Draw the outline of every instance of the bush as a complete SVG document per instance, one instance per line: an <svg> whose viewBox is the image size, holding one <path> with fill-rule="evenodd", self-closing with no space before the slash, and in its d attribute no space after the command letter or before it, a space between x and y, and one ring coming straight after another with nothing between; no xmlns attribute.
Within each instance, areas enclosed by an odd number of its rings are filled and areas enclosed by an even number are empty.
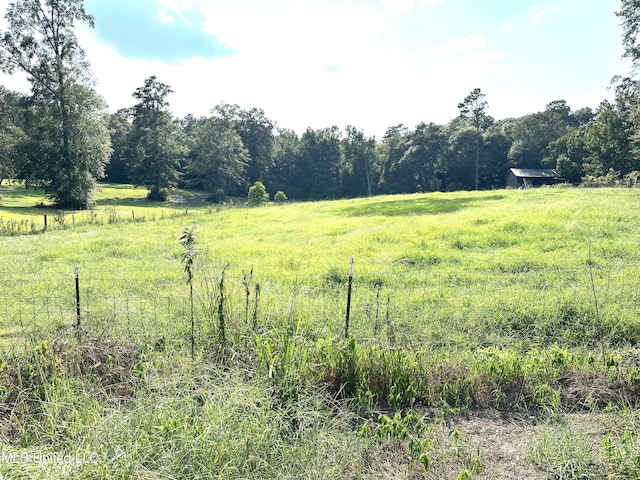
<svg viewBox="0 0 640 480"><path fill-rule="evenodd" d="M219 189L211 193L206 198L207 202L214 203L221 203L225 202L228 198L224 191L223 191Z"/></svg>
<svg viewBox="0 0 640 480"><path fill-rule="evenodd" d="M263 183L257 180L249 189L248 194L248 204L255 206L260 205L269 200L270 196L266 191L266 189Z"/></svg>
<svg viewBox="0 0 640 480"><path fill-rule="evenodd" d="M274 201L280 203L285 201L289 199L288 198L283 191L279 191L275 194L274 199Z"/></svg>
<svg viewBox="0 0 640 480"><path fill-rule="evenodd" d="M623 176L622 184L627 187L636 187L640 186L640 171L635 170Z"/></svg>
<svg viewBox="0 0 640 480"><path fill-rule="evenodd" d="M155 190L157 189L152 189L148 192L147 199L153 201L158 201L162 202L167 201L168 197L169 197L169 193L167 190L163 189Z"/></svg>
<svg viewBox="0 0 640 480"><path fill-rule="evenodd" d="M620 183L620 173L610 168L607 174L603 176L598 176L588 175L582 178L582 187L609 187L618 186Z"/></svg>

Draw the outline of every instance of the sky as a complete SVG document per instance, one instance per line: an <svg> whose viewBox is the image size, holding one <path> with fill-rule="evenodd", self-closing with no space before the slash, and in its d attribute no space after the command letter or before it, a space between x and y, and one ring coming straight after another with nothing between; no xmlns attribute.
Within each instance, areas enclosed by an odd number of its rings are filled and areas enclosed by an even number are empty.
<svg viewBox="0 0 640 480"><path fill-rule="evenodd" d="M371 136L382 137L388 128L402 123L411 129L421 122L447 123L459 114L458 105L474 88L480 88L488 104L487 113L498 119L521 116L543 110L550 101L564 99L573 110L585 107L596 108L603 100L613 98L609 87L612 76L629 73L629 61L622 60L621 31L615 12L620 0L85 0L87 10L97 18L94 30L82 25L76 32L89 60L98 93L106 99L110 112L136 104L132 94L152 74L175 91L168 99L175 116L205 116L220 102L236 104L244 109L259 108L280 127L292 129L301 134L308 128L353 125ZM0 84L13 89L29 92L24 77L0 75ZM5 11L11 0L0 0L0 11Z"/></svg>

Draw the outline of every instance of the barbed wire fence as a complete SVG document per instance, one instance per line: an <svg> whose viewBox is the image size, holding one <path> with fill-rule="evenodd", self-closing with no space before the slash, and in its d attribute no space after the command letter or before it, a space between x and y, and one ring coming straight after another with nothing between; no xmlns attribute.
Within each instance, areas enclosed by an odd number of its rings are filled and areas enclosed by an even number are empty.
<svg viewBox="0 0 640 480"><path fill-rule="evenodd" d="M539 333L537 322L547 321L549 329L570 328L572 322L587 330L598 322L599 331L587 333L593 336L613 335L618 328L629 341L640 336L640 265L622 264L575 268L540 268L536 270L504 273L447 271L429 267L417 269L407 265L405 271L381 270L379 264L358 270L356 258L356 267L351 273L347 262L342 270L334 268L321 272L304 270L270 274L268 266L229 269L225 281L225 311L233 326L262 330L297 323L302 334L312 337L350 335L360 341L370 341L383 333L388 341L409 344L446 342L446 334L476 335L483 321L488 329L497 327L504 332L517 331L519 335ZM0 351L10 351L21 347L26 339L67 330L79 322L82 327L106 336L121 336L136 342L148 338L187 339L190 308L188 290L179 268L174 270L94 271L89 268L79 269L76 288L74 268L70 267L68 271L42 274L2 272L3 280L0 286ZM196 336L199 343L206 342L216 330L220 293L217 289L221 268L197 271L194 285L197 323ZM549 338L563 333L546 331Z"/></svg>
<svg viewBox="0 0 640 480"><path fill-rule="evenodd" d="M50 209L43 209L40 215L32 215L27 218L5 218L0 214L0 237L44 234L53 231L67 230L88 225L108 225L122 223L137 223L209 214L220 209L220 207L183 206L176 203L174 207L151 211L147 209L134 209L126 210L121 208L117 209L112 207L91 208L85 211L72 212Z"/></svg>

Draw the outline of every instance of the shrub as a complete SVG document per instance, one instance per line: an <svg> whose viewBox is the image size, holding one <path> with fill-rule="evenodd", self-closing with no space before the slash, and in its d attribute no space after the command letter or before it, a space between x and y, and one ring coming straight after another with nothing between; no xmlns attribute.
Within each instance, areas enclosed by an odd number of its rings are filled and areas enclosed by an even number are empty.
<svg viewBox="0 0 640 480"><path fill-rule="evenodd" d="M640 186L640 171L635 170L623 176L622 184L625 186L630 187L636 187Z"/></svg>
<svg viewBox="0 0 640 480"><path fill-rule="evenodd" d="M206 198L207 202L214 203L221 203L225 202L228 198L224 191L219 189L218 189L213 192L209 194Z"/></svg>
<svg viewBox="0 0 640 480"><path fill-rule="evenodd" d="M248 194L248 203L253 206L260 205L265 202L269 200L270 196L266 191L266 189L263 183L257 180L249 189Z"/></svg>
<svg viewBox="0 0 640 480"><path fill-rule="evenodd" d="M279 191L275 194L274 199L274 201L280 203L285 201L289 199L288 198L283 191Z"/></svg>
<svg viewBox="0 0 640 480"><path fill-rule="evenodd" d="M616 186L620 184L620 172L613 170L613 168L610 168L607 174L602 176L598 176L588 175L582 178L582 187L611 187Z"/></svg>
<svg viewBox="0 0 640 480"><path fill-rule="evenodd" d="M155 190L157 189L152 189L148 192L147 199L153 201L158 201L163 202L167 200L169 196L169 192L167 190L163 189Z"/></svg>

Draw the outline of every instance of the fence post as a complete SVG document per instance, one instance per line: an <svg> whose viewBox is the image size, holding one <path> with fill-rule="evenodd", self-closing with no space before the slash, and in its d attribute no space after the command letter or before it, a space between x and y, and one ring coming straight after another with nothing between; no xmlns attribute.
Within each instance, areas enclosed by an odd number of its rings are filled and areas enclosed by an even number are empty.
<svg viewBox="0 0 640 480"><path fill-rule="evenodd" d="M256 282L255 289L255 302L253 316L253 330L257 332L258 320L257 322L258 312L258 307L260 296L260 284Z"/></svg>
<svg viewBox="0 0 640 480"><path fill-rule="evenodd" d="M350 262L348 281L347 304L346 310L345 329L345 333L344 335L345 339L348 339L349 333L349 329L351 306L352 287L353 279L353 271L354 257L351 255Z"/></svg>
<svg viewBox="0 0 640 480"><path fill-rule="evenodd" d="M75 278L75 288L76 310L76 328L79 330L81 326L81 307L80 300L79 277L79 267L77 264L74 266Z"/></svg>
<svg viewBox="0 0 640 480"><path fill-rule="evenodd" d="M374 323L374 337L377 337L379 329L379 322L380 302L381 288L379 287L377 288L376 301L376 307Z"/></svg>
<svg viewBox="0 0 640 480"><path fill-rule="evenodd" d="M46 232L48 227L47 216L45 213L44 218L44 227L43 231Z"/></svg>
<svg viewBox="0 0 640 480"><path fill-rule="evenodd" d="M248 324L249 320L249 313L250 289L250 285L252 280L253 274L253 266L248 276L247 274L243 274L243 283L245 290L245 324L249 325Z"/></svg>
<svg viewBox="0 0 640 480"><path fill-rule="evenodd" d="M223 351L226 346L226 327L225 310L224 312L225 304L225 289L224 285L226 272L230 264L227 264L222 271L219 284L219 289L220 295L218 307L219 327L219 331L220 345Z"/></svg>
<svg viewBox="0 0 640 480"><path fill-rule="evenodd" d="M395 347L395 333L393 325L390 316L390 292L387 295L386 317L387 327L387 334L389 343L391 347Z"/></svg>

